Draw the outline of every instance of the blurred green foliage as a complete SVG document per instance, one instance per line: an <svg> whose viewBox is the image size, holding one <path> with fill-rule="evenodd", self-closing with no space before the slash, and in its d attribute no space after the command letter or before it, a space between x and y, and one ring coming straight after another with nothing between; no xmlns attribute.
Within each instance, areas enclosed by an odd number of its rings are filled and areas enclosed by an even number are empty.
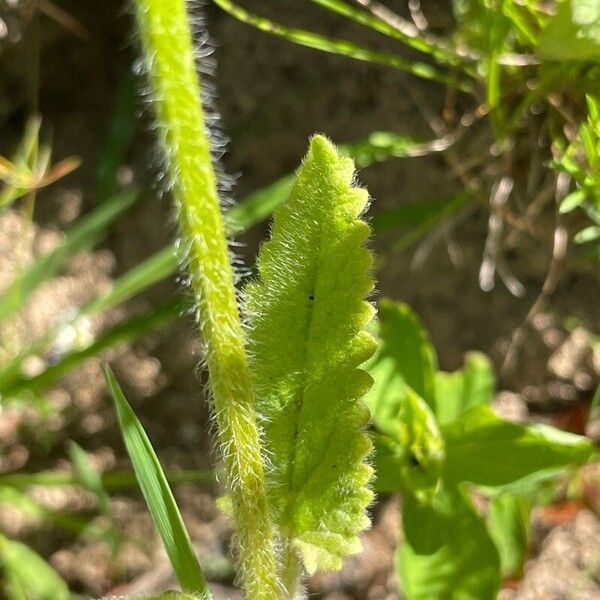
<svg viewBox="0 0 600 600"><path fill-rule="evenodd" d="M528 514L542 483L566 472L570 466L583 464L592 457L593 447L588 439L547 426L509 422L496 415L490 407L494 394L494 377L489 360L481 354L469 354L463 368L453 373L438 372L435 351L418 318L406 305L384 300L379 305L379 351L366 366L376 382L367 396L376 430L373 436L375 447L376 489L380 492L401 491L404 538L397 550L397 570L406 600L478 599L495 597L503 577L520 576L526 555ZM488 523L475 508L470 495L474 485L478 496L490 500Z"/></svg>

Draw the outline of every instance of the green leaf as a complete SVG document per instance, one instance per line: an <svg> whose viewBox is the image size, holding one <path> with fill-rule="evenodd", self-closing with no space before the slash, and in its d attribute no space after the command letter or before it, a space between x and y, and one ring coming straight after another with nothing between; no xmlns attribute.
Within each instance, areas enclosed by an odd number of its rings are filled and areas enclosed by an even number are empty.
<svg viewBox="0 0 600 600"><path fill-rule="evenodd" d="M461 79L439 70L431 65L424 62L417 61L411 62L398 55L374 51L357 45L350 41L342 39L333 39L308 31L285 26L260 16L250 13L230 0L213 0L218 6L233 17L258 29L302 46L367 62L388 66L428 80L434 81L455 87L460 90L467 92L471 91L473 86L471 80Z"/></svg>
<svg viewBox="0 0 600 600"><path fill-rule="evenodd" d="M109 367L105 367L104 371L107 384L114 401L117 416L127 451L132 462L141 489L154 522L163 542L171 563L183 590L200 593L202 598L208 600L211 596L174 497L159 461L143 428L124 396L118 383Z"/></svg>
<svg viewBox="0 0 600 600"><path fill-rule="evenodd" d="M117 176L119 167L123 164L135 132L136 118L136 104L138 88L138 79L134 73L130 72L125 77L118 90L116 106L112 115L107 134L96 162L95 185L96 203L101 204L117 191Z"/></svg>
<svg viewBox="0 0 600 600"><path fill-rule="evenodd" d="M561 202L559 210L560 213L565 214L571 212L581 205L585 201L587 197L587 192L582 189L577 189L576 191L572 192L566 196L564 198Z"/></svg>
<svg viewBox="0 0 600 600"><path fill-rule="evenodd" d="M440 425L451 423L463 413L473 407L491 402L495 383L492 364L484 354L474 352L467 355L463 369L451 373L441 372L436 373L436 408L435 412Z"/></svg>
<svg viewBox="0 0 600 600"><path fill-rule="evenodd" d="M70 594L67 585L58 574L44 559L23 543L17 542L0 535L0 565L4 573L4 580L9 596L13 600L69 600Z"/></svg>
<svg viewBox="0 0 600 600"><path fill-rule="evenodd" d="M65 263L69 259L76 253L92 246L96 243L109 224L133 204L137 197L135 193L126 193L118 196L104 204L89 215L81 219L67 234L63 243L47 255L37 259L34 263L18 276L0 298L0 321L4 321L20 309L35 290L43 283L54 276Z"/></svg>
<svg viewBox="0 0 600 600"><path fill-rule="evenodd" d="M290 194L295 180L293 175L286 175L270 185L259 189L248 196L241 202L235 205L225 213L226 228L229 235L236 235L242 233L258 223L269 217L274 211L278 207L286 201Z"/></svg>
<svg viewBox="0 0 600 600"><path fill-rule="evenodd" d="M529 516L531 507L529 501L523 497L509 493L503 493L493 498L490 504L488 518L488 528L499 552L502 576L506 578L521 578L527 552Z"/></svg>
<svg viewBox="0 0 600 600"><path fill-rule="evenodd" d="M596 124L600 119L600 104L598 100L594 96L590 94L586 94L586 102L588 110L588 121L592 124Z"/></svg>
<svg viewBox="0 0 600 600"><path fill-rule="evenodd" d="M495 598L500 586L500 563L498 553L481 517L477 514L471 502L460 490L451 488L440 491L432 504L422 504L410 494L404 495L402 513L405 538L398 548L396 555L396 568L406 600L479 600Z"/></svg>
<svg viewBox="0 0 600 600"><path fill-rule="evenodd" d="M87 316L108 310L126 301L172 274L177 270L179 263L176 249L172 246L167 246L132 268L113 282L111 289L107 292L95 298L80 309L78 316Z"/></svg>
<svg viewBox="0 0 600 600"><path fill-rule="evenodd" d="M416 316L407 305L384 299L379 304L378 335L381 341L378 351L366 366L375 383L367 395L366 401L372 413L373 419L379 429L385 432L392 433L398 430L398 412L409 387L433 408L435 401L435 389L436 355L425 330Z"/></svg>
<svg viewBox="0 0 600 600"><path fill-rule="evenodd" d="M110 499L106 491L103 486L101 475L93 466L87 453L77 443L70 441L68 447L68 453L71 461L74 467L78 482L85 488L93 493L96 497L100 511L106 514L110 513Z"/></svg>
<svg viewBox="0 0 600 600"><path fill-rule="evenodd" d="M368 12L348 4L342 0L311 0L311 1L364 26L405 44L434 57L441 62L446 62L451 65L456 65L461 63L459 56L443 45L436 43L417 34L408 33L401 27L396 27L373 13Z"/></svg>
<svg viewBox="0 0 600 600"><path fill-rule="evenodd" d="M411 388L407 388L405 397L396 416L396 433L388 436L375 435L375 448L376 490L383 491L408 490L420 499L430 498L438 488L444 457L444 442L431 409Z"/></svg>
<svg viewBox="0 0 600 600"><path fill-rule="evenodd" d="M54 471L42 471L34 473L18 473L0 474L0 487L19 489L24 489L34 486L67 486L80 485L81 481L77 474L69 472ZM102 487L108 491L117 491L138 486L135 473L126 471L116 471L101 474ZM214 474L209 470L185 470L167 473L168 479L171 483L192 483L206 486L215 482Z"/></svg>
<svg viewBox="0 0 600 600"><path fill-rule="evenodd" d="M400 158L417 155L423 155L436 151L436 140L425 140L405 135L401 135L388 131L372 131L367 138L338 146L341 154L352 157L357 167L364 168L376 163L384 161L390 158Z"/></svg>
<svg viewBox="0 0 600 600"><path fill-rule="evenodd" d="M485 486L502 486L540 472L552 472L572 464L582 464L590 457L593 448L589 440L583 437L561 431L545 425L522 425L505 421L496 416L488 406L480 405L471 409L451 424L441 429L446 443L446 458L444 476L448 482L457 483L465 481Z"/></svg>
<svg viewBox="0 0 600 600"><path fill-rule="evenodd" d="M262 247L258 260L259 279L245 287L246 307L250 322L249 345L258 408L263 420L265 447L272 464L269 474L270 500L282 532L299 550L308 571L339 569L343 557L360 551L359 533L370 523L364 511L373 494L366 486L373 471L364 461L372 446L363 430L369 414L361 400L372 380L359 366L372 355L376 342L363 330L374 314L372 306L363 300L374 286L370 274L372 255L363 245L371 230L359 217L369 199L366 190L351 187L355 169L351 159L339 157L331 143L319 135L311 140L308 154L299 171L289 201L276 211L271 240Z"/></svg>
<svg viewBox="0 0 600 600"><path fill-rule="evenodd" d="M123 597L111 596L101 600L202 600L202 597L196 594L184 593L173 591L167 591L156 595L131 596Z"/></svg>
<svg viewBox="0 0 600 600"><path fill-rule="evenodd" d="M174 591L167 591L156 595L132 596L122 597L110 596L110 599L106 597L106 600L202 600L202 597L196 594L183 593Z"/></svg>
<svg viewBox="0 0 600 600"><path fill-rule="evenodd" d="M550 21L540 37L540 44L538 50L542 58L549 60L577 60L581 61L594 60L600 58L600 0L563 0L558 3L557 14Z"/></svg>
<svg viewBox="0 0 600 600"><path fill-rule="evenodd" d="M106 332L90 345L81 350L76 350L61 357L56 363L51 365L39 374L31 378L21 377L13 378L11 373L7 373L7 380L3 378L4 373L0 373L0 388L5 398L13 398L24 392L35 393L48 388L60 378L80 365L89 358L96 357L104 350L128 343L149 332L163 326L181 314L183 308L180 300L176 300L164 304L152 309L149 313L134 317Z"/></svg>
<svg viewBox="0 0 600 600"><path fill-rule="evenodd" d="M597 240L600 236L600 226L594 225L595 226L590 226L580 231L575 235L574 239L575 243L580 244L587 243L591 241Z"/></svg>

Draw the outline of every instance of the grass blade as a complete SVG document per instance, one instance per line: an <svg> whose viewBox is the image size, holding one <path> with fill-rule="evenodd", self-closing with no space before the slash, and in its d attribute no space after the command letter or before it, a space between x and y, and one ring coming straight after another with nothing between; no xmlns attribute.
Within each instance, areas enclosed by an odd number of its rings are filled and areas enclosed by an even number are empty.
<svg viewBox="0 0 600 600"><path fill-rule="evenodd" d="M341 0L311 0L312 2L355 22L431 56L440 62L455 66L461 65L462 61L461 57L450 49L434 43L420 35L410 35L406 32L394 27L387 22L373 14L352 6Z"/></svg>
<svg viewBox="0 0 600 600"><path fill-rule="evenodd" d="M75 473L63 471L42 471L34 473L9 473L0 475L0 487L8 487L21 490L34 486L54 487L61 486L83 485L80 476ZM116 471L100 474L101 486L108 492L118 491L137 486L137 480L134 473L127 471ZM214 483L215 477L211 470L183 470L166 474L169 483L191 483L206 485Z"/></svg>
<svg viewBox="0 0 600 600"><path fill-rule="evenodd" d="M117 191L117 173L119 168L123 163L127 150L133 138L136 120L135 116L137 92L137 77L131 72L125 78L118 93L117 104L109 128L108 134L101 149L96 172L96 202L101 205Z"/></svg>
<svg viewBox="0 0 600 600"><path fill-rule="evenodd" d="M0 390L2 391L13 382L19 378L22 370L23 363L29 356L43 352L45 348L51 346L65 328L70 327L76 327L80 320L110 309L127 300L169 276L177 270L178 264L175 246L169 245L129 271L114 282L112 288L106 293L97 297L79 309L77 313L69 317L66 321L62 321L43 335L36 339L5 363L0 370Z"/></svg>
<svg viewBox="0 0 600 600"><path fill-rule="evenodd" d="M225 213L226 226L227 234L232 236L240 234L246 231L255 225L268 218L274 211L279 206L289 197L295 180L293 175L286 175L272 184L257 190Z"/></svg>
<svg viewBox="0 0 600 600"><path fill-rule="evenodd" d="M14 280L8 289L0 298L0 322L6 320L20 309L31 295L41 284L54 276L70 257L78 252L94 245L111 222L133 204L137 197L136 193L125 193L116 197L87 216L81 219L68 233L63 244L45 256L37 260Z"/></svg>
<svg viewBox="0 0 600 600"><path fill-rule="evenodd" d="M81 486L93 493L96 498L99 510L106 515L110 514L111 500L102 484L102 479L100 473L94 467L86 451L74 441L70 441L68 448L68 454L75 470L76 476Z"/></svg>
<svg viewBox="0 0 600 600"><path fill-rule="evenodd" d="M172 565L183 590L200 593L204 599L209 600L211 596L174 497L158 459L142 426L125 398L117 381L109 367L105 367L104 371L108 387L113 398L118 420L126 447L138 479L139 484L156 527L162 539Z"/></svg>
<svg viewBox="0 0 600 600"><path fill-rule="evenodd" d="M410 62L396 55L373 51L359 46L347 40L331 39L309 31L289 27L273 22L268 19L254 15L229 0L213 0L219 7L232 16L242 22L251 25L260 30L303 46L333 54L341 55L361 61L388 66L419 77L454 87L465 92L469 92L473 89L471 82L457 79L456 77L442 73L430 65L422 62Z"/></svg>
<svg viewBox="0 0 600 600"><path fill-rule="evenodd" d="M108 310L140 293L174 273L178 269L179 263L174 246L169 245L151 256L145 261L134 267L114 282L109 292L91 301L81 309L79 315L87 316Z"/></svg>
<svg viewBox="0 0 600 600"><path fill-rule="evenodd" d="M110 330L88 347L66 355L55 364L51 366L37 376L30 378L19 378L15 381L0 381L0 387L3 397L7 399L24 392L38 392L48 387L60 378L81 364L84 360L96 356L101 352L116 345L130 342L142 335L167 323L181 314L182 308L180 301L172 301L157 307L147 314L132 319Z"/></svg>

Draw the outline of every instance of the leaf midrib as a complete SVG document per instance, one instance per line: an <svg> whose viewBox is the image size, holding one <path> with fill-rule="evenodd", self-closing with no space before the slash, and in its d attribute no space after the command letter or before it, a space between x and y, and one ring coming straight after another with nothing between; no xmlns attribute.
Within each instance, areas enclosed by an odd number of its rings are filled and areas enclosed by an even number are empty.
<svg viewBox="0 0 600 600"><path fill-rule="evenodd" d="M308 478L294 486L294 479L296 468L296 461L301 418L306 398L306 366L308 362L310 342L313 338L314 330L314 315L319 299L315 292L319 282L322 262L323 236L326 214L323 209L319 223L318 245L316 253L315 265L309 290L313 298L310 302L309 314L307 322L306 334L304 338L304 349L302 361L302 380L299 400L295 394L294 401L294 427L292 439L292 450L290 459L291 463L288 472L288 495L284 512L287 517L293 513L293 508L296 500L290 492L301 490ZM332 189L329 198L333 196L336 190ZM331 199L327 208L331 209Z"/></svg>

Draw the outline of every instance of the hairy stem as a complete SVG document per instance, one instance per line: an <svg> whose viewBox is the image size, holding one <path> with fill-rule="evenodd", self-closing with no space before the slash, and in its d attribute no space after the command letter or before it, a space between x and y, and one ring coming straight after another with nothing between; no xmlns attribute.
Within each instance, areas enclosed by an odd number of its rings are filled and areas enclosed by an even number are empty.
<svg viewBox="0 0 600 600"><path fill-rule="evenodd" d="M282 555L281 578L285 598L291 600L302 597L302 587L301 583L302 569L297 553L290 539L285 539L282 543Z"/></svg>
<svg viewBox="0 0 600 600"><path fill-rule="evenodd" d="M233 276L218 197L216 177L212 162L188 17L185 0L136 0L136 12L169 173L172 184L183 246L188 253L187 260L200 317L202 335L207 347L207 362L227 480L227 488L233 504L233 514L239 545L239 571L248 600L272 600L280 596L277 580L278 567L274 544L274 533L268 504L261 447L242 326L237 305Z"/></svg>

